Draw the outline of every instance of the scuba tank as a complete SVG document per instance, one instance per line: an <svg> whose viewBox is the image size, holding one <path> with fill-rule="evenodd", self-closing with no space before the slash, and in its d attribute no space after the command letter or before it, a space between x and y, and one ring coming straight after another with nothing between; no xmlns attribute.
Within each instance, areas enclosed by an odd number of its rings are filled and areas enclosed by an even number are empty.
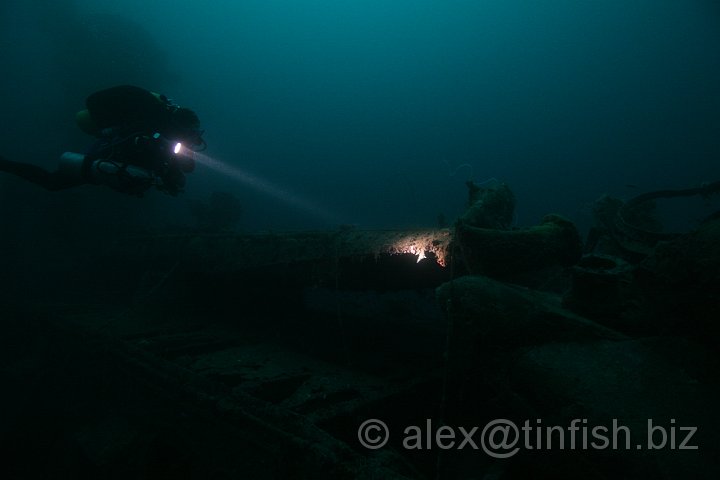
<svg viewBox="0 0 720 480"><path fill-rule="evenodd" d="M140 195L156 184L156 178L152 171L142 167L105 158L95 158L91 155L85 155L73 152L64 152L60 158L58 174L69 180L83 180L89 183L107 186L117 191L134 195Z"/></svg>
<svg viewBox="0 0 720 480"><path fill-rule="evenodd" d="M170 195L177 195L185 185L185 174L194 170L195 164L191 151L178 142L172 142L158 133L151 134L135 133L120 135L117 130L106 129L101 139L93 145L85 155L73 152L65 152L60 159L58 172L63 178L80 183L84 182L107 186L119 192L140 196L153 186Z"/></svg>
<svg viewBox="0 0 720 480"><path fill-rule="evenodd" d="M117 163L111 160L100 159L92 162L89 167L89 177L93 183L105 185L117 191L134 195L141 195L146 191L156 184L155 177L152 172L144 168L128 164Z"/></svg>

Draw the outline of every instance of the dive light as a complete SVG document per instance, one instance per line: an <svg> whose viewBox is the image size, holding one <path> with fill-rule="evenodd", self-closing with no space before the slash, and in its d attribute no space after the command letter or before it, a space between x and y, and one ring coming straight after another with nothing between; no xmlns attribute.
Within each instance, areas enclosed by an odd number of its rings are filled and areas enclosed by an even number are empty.
<svg viewBox="0 0 720 480"><path fill-rule="evenodd" d="M167 163L172 166L177 167L181 172L188 173L193 171L195 167L195 162L193 158L192 151L184 147L181 142L172 142L164 137L159 133L154 133L151 138L152 142L159 147L159 150L167 155Z"/></svg>

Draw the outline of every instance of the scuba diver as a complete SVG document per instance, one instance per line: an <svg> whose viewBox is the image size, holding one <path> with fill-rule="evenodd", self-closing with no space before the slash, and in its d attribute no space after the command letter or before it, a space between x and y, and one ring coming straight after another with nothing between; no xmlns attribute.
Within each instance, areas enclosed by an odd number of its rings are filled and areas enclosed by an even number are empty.
<svg viewBox="0 0 720 480"><path fill-rule="evenodd" d="M0 156L0 170L13 174L53 192L86 184L106 185L119 192L140 196L153 186L164 192L174 196L181 192L185 184L185 174L193 171L195 165L192 152L204 149L206 145L203 139L198 117L194 111L177 105L165 96L134 86L122 85L95 92L86 98L86 109L76 113L76 122L83 131L98 138L85 154L66 152L61 156L57 171L50 172L36 165L12 161Z"/></svg>

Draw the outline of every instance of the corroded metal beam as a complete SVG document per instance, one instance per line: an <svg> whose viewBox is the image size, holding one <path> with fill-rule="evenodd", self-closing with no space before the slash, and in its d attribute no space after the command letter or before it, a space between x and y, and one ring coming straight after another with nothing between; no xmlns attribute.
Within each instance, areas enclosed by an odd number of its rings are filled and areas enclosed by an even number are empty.
<svg viewBox="0 0 720 480"><path fill-rule="evenodd" d="M367 230L344 229L335 231L241 234L180 234L137 236L120 239L115 247L111 247L113 255L135 260L173 258L196 270L206 272L228 272L279 265L323 261L338 261L342 259L404 254L416 256L418 262L423 259L431 259L441 266L445 266L451 238L450 229L386 230Z"/></svg>

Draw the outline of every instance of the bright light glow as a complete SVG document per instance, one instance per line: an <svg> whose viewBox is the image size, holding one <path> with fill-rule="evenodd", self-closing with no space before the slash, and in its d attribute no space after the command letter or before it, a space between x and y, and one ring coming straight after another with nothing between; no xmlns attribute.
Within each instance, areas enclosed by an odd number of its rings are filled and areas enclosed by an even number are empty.
<svg viewBox="0 0 720 480"><path fill-rule="evenodd" d="M394 240L389 250L389 253L396 254L411 254L417 256L417 263L426 258L428 254L434 255L436 263L444 267L446 266L446 260L447 250L450 239L450 232L446 229L444 230L424 231L410 232Z"/></svg>
<svg viewBox="0 0 720 480"><path fill-rule="evenodd" d="M334 224L341 224L345 223L340 216L317 204L310 200L297 195L252 174L238 167L232 166L201 153L197 152L193 152L185 149L184 154L191 155L197 163L212 169L261 193L272 197L307 213L315 217L323 219Z"/></svg>
<svg viewBox="0 0 720 480"><path fill-rule="evenodd" d="M426 258L425 251L423 247L422 246L410 245L407 249L407 253L409 253L417 256L417 260L416 263L418 263L422 260Z"/></svg>
<svg viewBox="0 0 720 480"><path fill-rule="evenodd" d="M174 148L174 152L175 154L179 154L182 149L182 144L177 142Z"/></svg>

